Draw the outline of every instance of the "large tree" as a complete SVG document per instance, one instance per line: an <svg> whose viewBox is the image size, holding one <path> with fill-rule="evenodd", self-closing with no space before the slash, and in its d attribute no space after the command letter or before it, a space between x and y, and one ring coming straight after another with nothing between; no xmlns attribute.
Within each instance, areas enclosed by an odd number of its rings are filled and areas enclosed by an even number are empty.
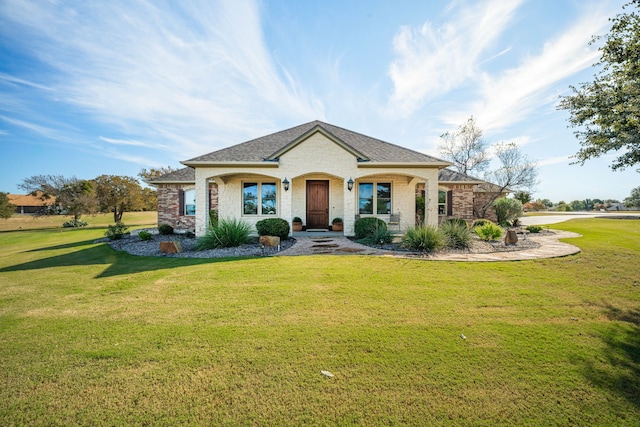
<svg viewBox="0 0 640 427"><path fill-rule="evenodd" d="M575 134L582 147L576 155L578 164L583 164L586 160L599 157L613 151L617 156L610 166L613 170L634 166L640 166L640 15L636 12L640 6L640 0L634 0L623 6L624 12L611 19L612 26L609 33L603 37L605 43L600 47L601 57L596 65L599 69L592 82L582 83L579 88L571 87L573 94L562 98L558 108L570 111L569 123L576 128ZM602 37L597 37L591 43L598 41Z"/></svg>
<svg viewBox="0 0 640 427"><path fill-rule="evenodd" d="M45 214L65 212L71 214L77 219L83 214L88 214L95 213L97 204L92 188L91 182L73 177L68 178L61 175L35 175L24 179L18 186L22 189L39 198L43 201L43 205L48 205L40 213ZM55 210L50 208L55 206Z"/></svg>
<svg viewBox="0 0 640 427"><path fill-rule="evenodd" d="M489 196L484 204L475 212L478 217L485 218L489 209L493 204L495 200L501 197L504 192L513 191L520 191L533 188L536 185L538 172L536 164L520 151L519 147L514 143L500 143L494 146L498 167L489 171L485 174L485 178L490 184L487 193Z"/></svg>
<svg viewBox="0 0 640 427"><path fill-rule="evenodd" d="M98 203L92 182L87 180L75 180L64 185L58 193L56 201L64 210L69 215L73 215L76 221L84 214L93 214L97 212L98 208Z"/></svg>
<svg viewBox="0 0 640 427"><path fill-rule="evenodd" d="M38 196L43 202L43 206L48 205L46 206L57 204L56 199L63 187L68 184L77 180L75 177L67 178L61 175L35 175L24 179L18 186L18 187L34 196ZM39 213L44 214L57 213L55 209L50 209L44 208Z"/></svg>
<svg viewBox="0 0 640 427"><path fill-rule="evenodd" d="M640 187L637 187L633 189L632 188L630 196L624 199L624 205L627 207L632 208L636 208L640 207Z"/></svg>
<svg viewBox="0 0 640 427"><path fill-rule="evenodd" d="M11 217L15 212L16 206L9 202L8 193L0 192L0 218L7 219Z"/></svg>
<svg viewBox="0 0 640 427"><path fill-rule="evenodd" d="M484 171L488 166L490 162L487 144L482 136L482 131L476 124L472 116L454 132L447 132L441 135L441 142L438 148L441 155L447 160L451 161L455 169L459 172L464 174L477 173Z"/></svg>
<svg viewBox="0 0 640 427"><path fill-rule="evenodd" d="M135 178L124 176L106 175L102 175L94 179L96 195L100 203L100 207L102 211L109 211L113 212L114 223L121 222L124 211L133 211L142 209L143 205L142 188L139 183Z"/></svg>
<svg viewBox="0 0 640 427"><path fill-rule="evenodd" d="M484 218L496 199L501 198L506 191L518 191L523 194L536 184L537 168L534 162L521 152L515 143L499 143L492 147L495 154L496 168L485 172L485 178L489 183L482 188L488 196L484 201L483 205L474 207L476 216ZM489 147L482 137L482 130L476 125L473 115L453 133L446 133L441 136L442 140L438 150L442 155L453 163L453 167L459 172L465 174L472 173L476 174L487 169L490 165L492 160Z"/></svg>

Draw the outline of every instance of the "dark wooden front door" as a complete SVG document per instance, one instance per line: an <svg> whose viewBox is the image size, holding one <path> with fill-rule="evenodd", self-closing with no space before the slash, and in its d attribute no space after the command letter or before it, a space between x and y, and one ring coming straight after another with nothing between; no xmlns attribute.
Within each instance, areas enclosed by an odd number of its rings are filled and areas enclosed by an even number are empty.
<svg viewBox="0 0 640 427"><path fill-rule="evenodd" d="M307 191L306 196L307 200L306 207L306 223L308 229L324 229L328 228L329 220L329 181L323 180L309 180L307 183Z"/></svg>

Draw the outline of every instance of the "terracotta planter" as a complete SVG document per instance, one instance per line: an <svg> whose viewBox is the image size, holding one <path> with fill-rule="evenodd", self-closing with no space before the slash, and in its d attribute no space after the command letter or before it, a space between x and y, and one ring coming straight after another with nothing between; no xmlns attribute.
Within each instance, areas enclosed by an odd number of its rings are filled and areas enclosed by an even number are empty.
<svg viewBox="0 0 640 427"><path fill-rule="evenodd" d="M343 223L341 222L339 223L333 223L332 226L332 231L343 231Z"/></svg>
<svg viewBox="0 0 640 427"><path fill-rule="evenodd" d="M292 225L292 231L296 232L297 231L302 231L303 226L302 223L303 222L293 222Z"/></svg>

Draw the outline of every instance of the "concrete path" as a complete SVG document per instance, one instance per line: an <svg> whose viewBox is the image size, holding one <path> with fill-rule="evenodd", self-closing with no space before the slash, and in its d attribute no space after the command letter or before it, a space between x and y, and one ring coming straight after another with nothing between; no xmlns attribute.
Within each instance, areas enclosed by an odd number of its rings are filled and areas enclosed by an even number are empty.
<svg viewBox="0 0 640 427"><path fill-rule="evenodd" d="M290 248L277 254L279 256L312 255L321 254L344 255L373 255L439 261L474 261L479 262L516 261L567 256L581 252L580 248L557 240L559 239L581 237L576 233L555 230L553 235L541 235L528 238L533 239L540 244L538 248L507 252L498 252L481 254L463 253L426 255L383 250L378 249L356 243L344 237L331 235L306 237L296 236L296 243Z"/></svg>
<svg viewBox="0 0 640 427"><path fill-rule="evenodd" d="M548 215L532 216L524 216L520 218L521 221L525 226L532 225L553 224L577 218L605 218L609 217L613 218L618 217L623 217L638 218L640 215L637 213L613 212L559 212Z"/></svg>

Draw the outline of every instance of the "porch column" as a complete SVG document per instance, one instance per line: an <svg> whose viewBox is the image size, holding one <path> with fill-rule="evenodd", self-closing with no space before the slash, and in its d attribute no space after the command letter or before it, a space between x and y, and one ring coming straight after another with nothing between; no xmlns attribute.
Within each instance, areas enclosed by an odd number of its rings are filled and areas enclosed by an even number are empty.
<svg viewBox="0 0 640 427"><path fill-rule="evenodd" d="M205 173L199 173L200 171L196 168L195 180L196 198L195 232L197 237L203 236L206 232L208 221L208 211L209 213L208 204L208 190L209 184Z"/></svg>
<svg viewBox="0 0 640 427"><path fill-rule="evenodd" d="M280 184L280 192L281 196L280 209L280 213L279 217L286 220L290 226L290 234L292 234L292 213L293 185L294 187L293 179L287 179L290 181L289 185L289 189L285 191L284 186L282 182L285 178L282 178Z"/></svg>
<svg viewBox="0 0 640 427"><path fill-rule="evenodd" d="M431 225L438 228L438 181L433 179L425 180L425 225Z"/></svg>
<svg viewBox="0 0 640 427"><path fill-rule="evenodd" d="M355 227L354 229L356 211L355 194L355 183L353 188L350 192L348 188L348 183L349 177L343 179L343 198L344 196L343 204L344 208L343 227L343 234L346 236L355 236Z"/></svg>

